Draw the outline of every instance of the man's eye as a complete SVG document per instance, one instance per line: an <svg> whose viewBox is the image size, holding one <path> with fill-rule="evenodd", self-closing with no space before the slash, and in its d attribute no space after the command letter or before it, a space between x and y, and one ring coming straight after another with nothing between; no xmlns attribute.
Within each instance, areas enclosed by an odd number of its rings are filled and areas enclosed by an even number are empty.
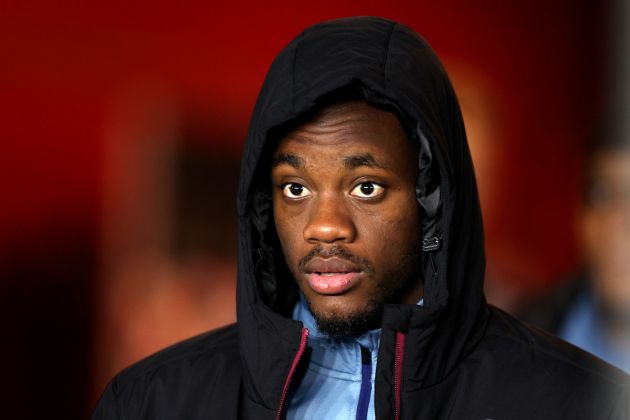
<svg viewBox="0 0 630 420"><path fill-rule="evenodd" d="M284 185L282 189L283 195L289 198L303 198L309 196L311 192L307 188L302 185L295 183L289 183Z"/></svg>
<svg viewBox="0 0 630 420"><path fill-rule="evenodd" d="M384 193L384 189L382 186L372 182L364 182L354 187L350 193L352 195L361 198L373 198L379 196Z"/></svg>

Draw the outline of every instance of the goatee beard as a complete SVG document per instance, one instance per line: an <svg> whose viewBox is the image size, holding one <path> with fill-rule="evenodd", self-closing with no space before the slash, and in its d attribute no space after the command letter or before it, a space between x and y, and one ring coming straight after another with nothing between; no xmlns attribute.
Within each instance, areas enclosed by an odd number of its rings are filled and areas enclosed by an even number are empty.
<svg viewBox="0 0 630 420"><path fill-rule="evenodd" d="M319 331L331 337L336 337L343 336L356 338L364 334L370 330L375 329L380 327L383 310L383 305L378 303L376 300L370 299L360 311L342 316L326 316L315 311L307 300L306 301L315 320Z"/></svg>
<svg viewBox="0 0 630 420"><path fill-rule="evenodd" d="M417 282L421 282L421 257L420 244L418 240L418 246L413 248L401 258L402 264L396 269L384 274L383 278L388 280L378 284L376 293L367 299L364 305L359 310L343 314L321 313L314 309L310 302L304 298L316 322L319 331L331 337L343 336L356 338L373 329L380 328L385 304L399 302ZM368 274L374 274L374 269L368 260L354 255L349 252L342 247L335 246L327 251L319 245L305 257L301 259L298 265L298 273L292 273L294 278L304 271L305 266L311 258L318 256L326 258L336 256L352 262Z"/></svg>

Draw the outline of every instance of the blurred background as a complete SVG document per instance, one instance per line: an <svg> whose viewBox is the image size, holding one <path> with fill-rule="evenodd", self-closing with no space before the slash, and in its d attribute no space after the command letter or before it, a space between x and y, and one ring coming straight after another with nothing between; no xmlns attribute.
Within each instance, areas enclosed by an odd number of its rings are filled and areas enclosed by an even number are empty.
<svg viewBox="0 0 630 420"><path fill-rule="evenodd" d="M197 333L234 321L236 241L235 197L240 153L256 97L272 58L305 27L322 20L351 15L379 15L403 22L423 35L443 59L460 98L480 186L486 233L488 262L487 284L489 301L514 313L551 292L584 265L578 220L583 203L583 177L589 140L611 108L619 109L630 96L627 45L630 12L625 0L443 1L357 1L279 2L45 1L4 1L0 5L0 328L3 374L0 405L6 418L87 418L108 380L120 369L160 348ZM630 196L622 187L626 206Z"/></svg>

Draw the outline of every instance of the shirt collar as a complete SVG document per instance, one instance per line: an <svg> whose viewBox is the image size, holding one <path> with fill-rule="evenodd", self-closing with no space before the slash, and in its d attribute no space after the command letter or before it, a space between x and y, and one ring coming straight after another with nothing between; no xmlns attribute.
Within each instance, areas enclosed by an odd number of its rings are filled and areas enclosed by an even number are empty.
<svg viewBox="0 0 630 420"><path fill-rule="evenodd" d="M330 346L330 348L334 348L340 345L356 342L362 346L367 348L371 351L377 351L380 338L380 328L367 331L366 333L356 338L344 337L331 337L319 330L315 319L302 293L300 291L300 298L293 310L293 319L297 320L302 322L305 328L309 329L309 337L318 341L323 345ZM423 306L423 297L416 305Z"/></svg>

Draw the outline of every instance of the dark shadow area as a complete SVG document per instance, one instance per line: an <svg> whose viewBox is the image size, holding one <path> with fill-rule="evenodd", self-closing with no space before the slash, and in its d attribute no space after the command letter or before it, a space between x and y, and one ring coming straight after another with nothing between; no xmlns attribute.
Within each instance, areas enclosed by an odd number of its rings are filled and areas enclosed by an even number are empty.
<svg viewBox="0 0 630 420"><path fill-rule="evenodd" d="M217 258L236 258L237 236L236 199L240 161L237 155L214 150L201 141L193 141L187 138L177 143L173 175L175 179L172 228L172 238L169 248L175 258L184 259L188 256L203 255L211 255Z"/></svg>
<svg viewBox="0 0 630 420"><path fill-rule="evenodd" d="M3 343L1 353L3 375L0 402L3 418L36 419L78 419L87 418L89 410L87 406L90 376L89 357L91 338L92 309L91 304L93 280L95 272L95 254L93 241L82 233L58 225L29 240L16 241L0 260L0 328Z"/></svg>

